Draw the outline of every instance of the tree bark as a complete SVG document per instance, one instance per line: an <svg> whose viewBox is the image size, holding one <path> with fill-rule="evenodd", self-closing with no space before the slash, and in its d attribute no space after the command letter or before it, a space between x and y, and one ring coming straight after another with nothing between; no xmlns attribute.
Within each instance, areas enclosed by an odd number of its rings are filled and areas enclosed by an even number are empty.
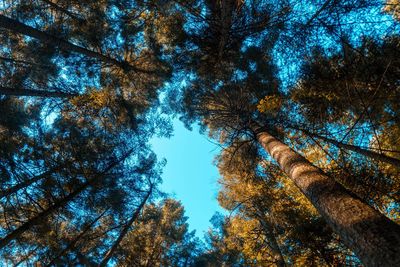
<svg viewBox="0 0 400 267"><path fill-rule="evenodd" d="M352 249L362 262L367 266L381 266L383 267L400 266L400 226L387 218L346 190L344 187L337 183L299 154L267 132L258 127L253 127L253 131L262 147L270 154L273 159L277 161L280 167L305 195L347 246Z"/></svg>
<svg viewBox="0 0 400 267"><path fill-rule="evenodd" d="M320 139L328 143L330 143L340 148L341 148L355 152L375 160L387 163L393 165L397 167L400 167L400 160L377 152L361 148L361 147L344 143L333 139L309 132L309 131L301 129L297 129L303 132L307 135Z"/></svg>
<svg viewBox="0 0 400 267"><path fill-rule="evenodd" d="M66 51L75 52L84 55L88 57L97 59L103 62L118 66L123 69L128 71L132 71L144 73L149 73L153 75L154 71L141 69L131 65L128 61L120 61L115 59L74 44L62 39L24 24L16 20L0 15L0 27L5 28L14 32L29 36L38 39L43 42L59 48Z"/></svg>
<svg viewBox="0 0 400 267"><path fill-rule="evenodd" d="M78 96L80 94L74 93L70 93L55 91L38 90L26 89L20 89L16 88L4 87L0 86L0 95L17 96L29 96L34 97L55 98L69 98Z"/></svg>
<svg viewBox="0 0 400 267"><path fill-rule="evenodd" d="M135 211L130 219L120 233L118 237L115 241L111 247L106 253L101 261L98 266L101 267L105 267L118 247L122 240L128 232L129 229L136 220L148 199L151 195L153 189L153 185L151 185L149 190L145 197L141 202L137 209Z"/></svg>

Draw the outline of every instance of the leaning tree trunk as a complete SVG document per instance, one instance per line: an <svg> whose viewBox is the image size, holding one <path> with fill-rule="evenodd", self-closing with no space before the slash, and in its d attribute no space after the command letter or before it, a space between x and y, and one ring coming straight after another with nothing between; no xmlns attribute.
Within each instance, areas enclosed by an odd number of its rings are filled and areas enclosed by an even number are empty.
<svg viewBox="0 0 400 267"><path fill-rule="evenodd" d="M361 148L361 147L344 143L333 139L309 132L309 131L301 129L298 129L303 132L307 135L320 139L328 143L330 143L340 148L341 148L352 151L370 158L379 161L387 163L396 166L396 167L400 167L400 160L377 152Z"/></svg>
<svg viewBox="0 0 400 267"><path fill-rule="evenodd" d="M74 93L70 93L55 91L40 90L24 89L5 87L0 86L0 95L17 96L27 96L34 97L55 98L70 98L78 96L80 94Z"/></svg>
<svg viewBox="0 0 400 267"><path fill-rule="evenodd" d="M75 14L71 12L67 9L60 6L50 0L42 0L43 2L47 4L53 9L62 13L63 13L76 20L83 24L83 23L87 22L81 18L80 18Z"/></svg>
<svg viewBox="0 0 400 267"><path fill-rule="evenodd" d="M92 51L83 47L79 46L57 37L24 24L16 20L0 15L0 27L10 30L14 32L29 36L37 39L43 42L59 48L63 50L78 53L84 55L88 57L97 59L103 62L118 66L125 70L138 72L145 73L154 73L154 71L138 68L132 65L126 61L120 61L102 54Z"/></svg>
<svg viewBox="0 0 400 267"><path fill-rule="evenodd" d="M107 264L123 239L128 232L129 229L136 220L137 219L145 204L151 195L153 190L153 185L151 185L149 190L140 204L136 209L132 216L120 233L118 237L109 250L107 251L102 260L98 266L103 267L107 266Z"/></svg>
<svg viewBox="0 0 400 267"><path fill-rule="evenodd" d="M343 187L299 154L267 132L255 126L253 130L257 136L259 142L262 146L278 163L280 167L305 195L347 246L352 249L362 262L367 266L380 266L385 267L400 266L400 226L387 218L349 192Z"/></svg>
<svg viewBox="0 0 400 267"><path fill-rule="evenodd" d="M53 168L49 170L32 178L31 178L4 190L0 191L0 199L4 197L6 197L17 192L22 189L28 187L33 184L37 182L51 174L59 168Z"/></svg>
<svg viewBox="0 0 400 267"><path fill-rule="evenodd" d="M83 191L90 185L90 181L85 183L78 187L79 188L69 194L65 197L61 199L56 201L54 204L27 221L0 240L0 249L4 248L7 245L13 240L17 238L26 231L31 228L41 223L44 218L56 211L73 199Z"/></svg>
<svg viewBox="0 0 400 267"><path fill-rule="evenodd" d="M256 211L256 216L258 220L262 227L262 228L270 243L270 247L273 251L275 260L275 264L279 267L285 267L286 265L283 255L278 243L275 232L274 231L274 226L270 224L272 223L270 221L266 222L266 218L261 214L263 213Z"/></svg>
<svg viewBox="0 0 400 267"><path fill-rule="evenodd" d="M46 266L49 267L56 265L55 263L66 253L70 250L73 250L78 242L104 215L107 211L109 209L107 209L103 212L81 231L81 233L76 236L60 253L49 262Z"/></svg>
<svg viewBox="0 0 400 267"><path fill-rule="evenodd" d="M49 207L15 229L0 240L0 250L10 243L13 240L21 236L24 232L41 223L43 219L64 206L71 201L76 197L82 192L91 186L98 178L97 176L93 178L80 185L77 189L61 199L57 200L54 204ZM107 167L99 174L105 174L127 158L136 150L130 149L122 156L118 159L113 159Z"/></svg>

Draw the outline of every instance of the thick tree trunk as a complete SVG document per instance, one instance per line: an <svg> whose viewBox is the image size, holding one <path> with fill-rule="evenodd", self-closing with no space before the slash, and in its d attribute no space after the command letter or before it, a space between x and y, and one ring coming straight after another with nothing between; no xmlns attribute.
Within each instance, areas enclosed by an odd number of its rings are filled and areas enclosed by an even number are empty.
<svg viewBox="0 0 400 267"><path fill-rule="evenodd" d="M262 146L278 163L281 168L288 176L299 188L312 203L327 222L341 238L341 239L349 248L353 250L362 262L367 266L378 266L385 267L400 266L400 226L390 220L347 191L344 187L337 183L303 157L283 143L267 132L257 128L253 128L256 134L259 142Z"/></svg>
<svg viewBox="0 0 400 267"><path fill-rule="evenodd" d="M316 134L310 132L306 130L299 129L299 130L304 132L305 134L322 140L328 143L330 143L340 148L341 148L355 152L375 160L383 162L394 165L395 166L400 167L400 160L377 152L361 148L361 147L348 144L332 139Z"/></svg>
<svg viewBox="0 0 400 267"><path fill-rule="evenodd" d="M29 96L34 97L55 98L69 98L74 97L79 95L80 94L74 93L69 93L53 91L37 90L27 89L23 89L4 87L0 86L0 95L17 96Z"/></svg>
<svg viewBox="0 0 400 267"><path fill-rule="evenodd" d="M143 208L148 199L151 195L153 189L153 185L151 185L149 191L136 209L132 216L120 233L118 237L113 244L109 250L107 251L99 265L99 267L105 267L118 247L122 240L128 232L133 223L135 222Z"/></svg>
<svg viewBox="0 0 400 267"><path fill-rule="evenodd" d="M60 38L54 36L24 24L16 20L0 15L0 27L8 29L14 32L29 36L38 39L43 42L47 43L53 46L58 47L63 50L78 53L84 55L88 57L97 59L103 62L118 66L123 69L128 71L132 71L144 73L154 73L154 71L147 70L141 69L131 65L126 61L119 61L113 58L104 55L73 44Z"/></svg>

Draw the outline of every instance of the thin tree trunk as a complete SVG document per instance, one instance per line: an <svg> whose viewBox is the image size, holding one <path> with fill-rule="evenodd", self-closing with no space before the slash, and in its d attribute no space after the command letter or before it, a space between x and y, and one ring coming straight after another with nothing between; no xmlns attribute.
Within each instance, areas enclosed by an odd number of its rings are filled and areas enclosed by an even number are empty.
<svg viewBox="0 0 400 267"><path fill-rule="evenodd" d="M270 247L273 251L274 252L275 264L279 267L285 267L286 265L285 261L277 240L275 236L274 229L273 231L274 226L270 225L270 222L266 222L264 216L257 211L256 215L258 218L258 220L262 226L263 230L265 231L267 236L270 243Z"/></svg>
<svg viewBox="0 0 400 267"><path fill-rule="evenodd" d="M34 177L30 179L13 186L0 192L0 199L2 198L10 195L17 192L18 191L23 188L25 188L42 179L56 170L58 168L54 168Z"/></svg>
<svg viewBox="0 0 400 267"><path fill-rule="evenodd" d="M17 96L29 96L34 97L55 98L69 98L78 96L80 94L74 93L69 93L53 91L38 90L26 89L20 89L16 88L4 87L0 86L0 95Z"/></svg>
<svg viewBox="0 0 400 267"><path fill-rule="evenodd" d="M303 132L307 135L317 138L341 148L355 152L375 160L391 164L397 167L400 167L400 160L377 152L361 148L361 147L344 143L336 140L332 139L316 134L315 134L303 129L297 129Z"/></svg>
<svg viewBox="0 0 400 267"><path fill-rule="evenodd" d="M138 217L140 213L151 194L153 189L153 185L151 185L149 190L145 197L135 211L130 219L120 233L118 237L113 244L109 250L107 251L102 260L98 266L101 267L105 267L118 247L122 240L128 232L129 229Z"/></svg>
<svg viewBox="0 0 400 267"><path fill-rule="evenodd" d="M0 250L13 240L17 238L26 231L32 227L40 223L42 219L48 216L66 204L77 196L83 191L88 188L91 184L97 180L97 176L79 186L79 188L74 191L63 198L56 201L53 205L46 209L27 221L0 240ZM104 174L106 173L123 161L133 153L134 149L129 149L120 159L111 160L110 164L99 174Z"/></svg>
<svg viewBox="0 0 400 267"><path fill-rule="evenodd" d="M81 23L85 23L85 20L81 18L80 18L75 14L64 8L56 4L50 0L42 0L43 2L47 4L53 9L63 13L76 20L80 22Z"/></svg>
<svg viewBox="0 0 400 267"><path fill-rule="evenodd" d="M7 245L13 240L19 237L23 233L32 227L38 224L45 218L63 206L74 198L83 191L89 186L91 182L89 181L83 184L76 190L69 194L65 197L56 201L53 205L46 209L27 221L0 240L0 249L4 248Z"/></svg>
<svg viewBox="0 0 400 267"><path fill-rule="evenodd" d="M8 29L14 32L29 36L37 39L66 51L75 52L84 55L88 57L97 59L103 62L118 66L125 70L130 71L153 74L155 71L141 69L131 65L126 61L120 61L110 57L104 55L73 44L67 41L31 27L20 22L2 15L0 15L0 27Z"/></svg>
<svg viewBox="0 0 400 267"><path fill-rule="evenodd" d="M51 260L52 261L45 266L48 266L49 267L54 265L57 260L61 257L67 252L74 249L76 244L93 226L101 217L103 217L107 210L106 210L103 212L88 225L83 229L83 231L74 238L67 246L67 247L62 250L56 257Z"/></svg>
<svg viewBox="0 0 400 267"><path fill-rule="evenodd" d="M4 57L0 56L0 60L3 61L10 62L18 64L26 65L30 66L41 67L46 68L50 66L51 65L42 64L28 61L15 59L11 58Z"/></svg>
<svg viewBox="0 0 400 267"><path fill-rule="evenodd" d="M341 238L341 239L359 258L366 266L400 266L400 226L387 218L347 191L344 187L337 183L303 157L283 143L267 132L258 127L254 127L253 130L257 135L258 140L261 145L278 163L281 168L305 195L328 223Z"/></svg>

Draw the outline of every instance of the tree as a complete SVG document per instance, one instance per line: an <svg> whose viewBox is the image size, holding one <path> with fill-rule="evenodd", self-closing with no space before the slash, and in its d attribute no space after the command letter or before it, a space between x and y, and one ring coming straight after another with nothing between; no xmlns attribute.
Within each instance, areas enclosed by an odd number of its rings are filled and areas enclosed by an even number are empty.
<svg viewBox="0 0 400 267"><path fill-rule="evenodd" d="M144 207L143 212L127 235L126 239L121 245L119 252L118 266L192 266L193 260L196 255L197 245L198 241L194 237L194 233L188 233L187 219L184 215L184 209L178 201L171 199L165 199L157 204L149 204Z"/></svg>
<svg viewBox="0 0 400 267"><path fill-rule="evenodd" d="M265 160L259 155L255 143L238 141L225 149L218 159L218 166L221 174L220 183L222 187L218 199L221 206L231 212L227 219L228 231L225 241L232 246L240 246L237 250L242 252L247 260L249 265L254 264L285 266L285 264L314 265L318 266L350 263L351 257L341 243L337 242L337 237L331 232L329 228L312 205L293 183L285 177L278 167ZM238 238L242 242L235 242Z"/></svg>
<svg viewBox="0 0 400 267"><path fill-rule="evenodd" d="M23 259L29 263L39 259L43 262L77 262L73 255L86 255L89 261L100 262L101 257L97 256L98 252L109 245L109 240L122 225L126 227L127 218L134 219L131 206L141 201L142 190L150 180L154 187L159 181L159 167L156 162L156 158L145 145L147 141L146 135L151 135L144 126L139 127L141 134L129 138L129 130L121 131L119 126L106 130L95 117L76 117L76 111L71 104L69 110L65 110L49 129L44 129L39 126L37 130L42 133L38 134L33 130L27 136L34 136L36 140L26 144L23 150L13 151L14 165L18 164L19 169L12 169L8 173L12 174L4 188L1 204L3 208L1 223L5 235L0 239L4 257L13 262ZM8 256L24 251L34 251L29 258ZM33 177L21 179L23 172L21 167L33 171ZM77 215L81 213L86 214L77 221ZM154 193L155 189L148 193L147 197ZM101 218L94 220L102 214ZM125 144L130 142L130 147ZM113 249L108 255L112 255Z"/></svg>
<svg viewBox="0 0 400 267"><path fill-rule="evenodd" d="M332 178L328 176L299 154L291 149L276 137L277 130L272 127L274 120L274 114L269 114L257 117L254 113L255 100L259 94L270 95L279 94L278 88L274 87L273 79L265 81L268 76L259 79L257 71L264 71L263 65L267 67L272 64L263 62L263 53L258 53L259 62L247 66L247 78L231 78L218 86L209 81L199 80L187 91L186 106L189 119L198 118L209 130L211 136L220 137L220 142L227 143L240 137L247 138L255 136L259 143L272 158L277 161L280 167L293 181L316 208L321 215L340 237L343 242L354 251L364 264L371 265L382 264L393 265L397 260L392 250L399 242L399 226L394 223L349 192ZM383 229L391 229L384 234ZM190 94L196 94L195 98ZM273 130L273 134L267 132ZM257 121L262 122L261 126Z"/></svg>

